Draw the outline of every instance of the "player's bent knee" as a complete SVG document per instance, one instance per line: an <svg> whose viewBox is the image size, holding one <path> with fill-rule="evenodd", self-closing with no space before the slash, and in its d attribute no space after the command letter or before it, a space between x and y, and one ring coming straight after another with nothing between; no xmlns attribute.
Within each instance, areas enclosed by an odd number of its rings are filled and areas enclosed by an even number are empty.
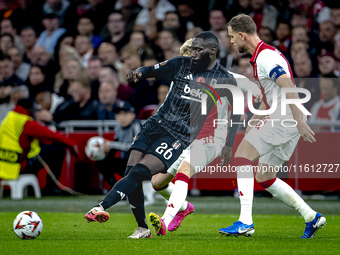
<svg viewBox="0 0 340 255"><path fill-rule="evenodd" d="M185 161L183 161L177 171L177 173L181 173L184 174L190 178L191 178L192 175L194 175L194 168L190 165L191 164Z"/></svg>

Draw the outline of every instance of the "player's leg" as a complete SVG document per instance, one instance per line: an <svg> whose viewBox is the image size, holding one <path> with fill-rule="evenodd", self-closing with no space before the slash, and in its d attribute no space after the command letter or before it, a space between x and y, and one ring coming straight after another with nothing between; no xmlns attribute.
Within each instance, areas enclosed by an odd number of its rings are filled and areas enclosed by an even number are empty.
<svg viewBox="0 0 340 255"><path fill-rule="evenodd" d="M251 236L255 231L252 216L252 211L254 183L254 176L252 168L252 162L259 158L261 155L265 155L271 151L274 147L267 141L273 139L274 135L274 131L270 122L267 122L259 128L255 127L249 131L240 144L235 154L234 159L237 171L237 180L240 203L241 207L239 220L235 222L230 227L219 229L220 233L228 235L232 235L239 236L237 235Z"/></svg>
<svg viewBox="0 0 340 255"><path fill-rule="evenodd" d="M252 169L252 162L259 158L259 153L252 144L247 141L248 140L243 139L238 148L236 152L234 157L234 161L236 166L237 174L237 182L240 202L241 208L240 213L239 220L235 222L230 227L219 229L219 233L234 236L243 235L247 237L251 236L255 231L252 216L253 193L254 191L254 177Z"/></svg>
<svg viewBox="0 0 340 255"><path fill-rule="evenodd" d="M190 152L190 150L186 148L177 160L168 168L167 173L163 174L163 173L158 174L152 177L152 184L155 190L161 195L168 201L174 189L174 184L170 181L176 176L177 172L177 170L184 159ZM184 201L179 211L183 211L187 208L188 202Z"/></svg>
<svg viewBox="0 0 340 255"><path fill-rule="evenodd" d="M105 208L104 208L101 204L97 205L88 212L85 216L85 218L88 222L97 221L101 223L106 221L109 219L109 215L106 211L105 213ZM126 167L125 174L129 173L133 166L142 159L143 155L143 153L139 151L133 150L130 154L128 162ZM136 215L135 215L137 222L138 222Z"/></svg>
<svg viewBox="0 0 340 255"><path fill-rule="evenodd" d="M144 197L142 183L140 183L134 191L128 196L128 200L130 205L130 207L135 217L138 227L135 231L129 238L152 238L151 231L150 231L146 222L145 214L144 201ZM132 150L128 161L125 173L125 176L128 175L133 166L134 166L139 162L140 162L144 155L141 151Z"/></svg>
<svg viewBox="0 0 340 255"><path fill-rule="evenodd" d="M256 179L259 184L267 191L271 193L275 198L277 198L300 213L300 214L304 219L306 223L306 227L305 232L302 238L310 238L314 236L318 229L322 228L326 224L326 220L324 216L310 208L308 204L285 182L280 179L276 177L279 168L285 160L280 159L276 156L275 151L272 153L270 153L260 158L259 163L259 170L256 174Z"/></svg>

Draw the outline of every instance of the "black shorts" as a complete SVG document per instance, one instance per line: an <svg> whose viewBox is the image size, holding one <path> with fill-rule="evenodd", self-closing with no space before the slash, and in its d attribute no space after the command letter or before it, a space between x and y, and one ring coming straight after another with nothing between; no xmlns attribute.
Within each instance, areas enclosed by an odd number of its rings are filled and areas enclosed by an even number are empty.
<svg viewBox="0 0 340 255"><path fill-rule="evenodd" d="M148 120L144 125L142 129L137 136L135 141L132 144L129 151L133 150L137 150L145 154L151 154L157 157L163 162L167 169L176 161L181 154L185 147L182 141L175 138L159 124L157 122Z"/></svg>

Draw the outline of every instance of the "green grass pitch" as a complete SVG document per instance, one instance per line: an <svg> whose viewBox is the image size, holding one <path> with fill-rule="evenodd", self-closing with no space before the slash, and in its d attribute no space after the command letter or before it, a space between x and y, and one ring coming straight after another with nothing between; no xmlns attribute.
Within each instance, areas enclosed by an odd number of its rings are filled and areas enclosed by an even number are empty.
<svg viewBox="0 0 340 255"><path fill-rule="evenodd" d="M243 237L231 237L221 236L218 232L218 228L226 226L237 219L237 215L194 214L189 215L177 231L168 233L162 237L154 235L152 239L146 239L132 240L127 238L133 231L135 227L133 216L129 214L111 214L110 220L105 223L88 223L83 219L84 213L39 213L44 223L43 233L36 240L22 240L16 237L12 229L12 223L17 213L0 213L1 220L0 225L0 254L93 254L187 254L280 254L340 254L339 248L340 216L327 216L328 225L318 232L314 239L306 240L299 239L304 229L303 221L299 216L277 215L254 216L254 221L256 228L255 235L249 238Z"/></svg>

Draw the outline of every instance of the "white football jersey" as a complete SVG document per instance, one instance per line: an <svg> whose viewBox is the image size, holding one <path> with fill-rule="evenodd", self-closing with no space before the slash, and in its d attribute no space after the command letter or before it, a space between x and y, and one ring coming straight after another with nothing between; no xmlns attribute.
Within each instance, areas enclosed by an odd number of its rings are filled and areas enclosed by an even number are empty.
<svg viewBox="0 0 340 255"><path fill-rule="evenodd" d="M258 45L250 62L253 66L254 76L257 84L260 88L262 92L263 96L263 100L267 107L267 110L271 108L273 103L273 92L275 88L277 91L277 107L274 113L270 114L270 117L274 119L293 119L292 113L288 104L286 107L286 115L282 115L281 108L281 88L277 85L275 81L283 74L287 74L292 80L293 84L295 84L293 78L291 69L288 62L281 52L273 47L268 45L261 41Z"/></svg>

